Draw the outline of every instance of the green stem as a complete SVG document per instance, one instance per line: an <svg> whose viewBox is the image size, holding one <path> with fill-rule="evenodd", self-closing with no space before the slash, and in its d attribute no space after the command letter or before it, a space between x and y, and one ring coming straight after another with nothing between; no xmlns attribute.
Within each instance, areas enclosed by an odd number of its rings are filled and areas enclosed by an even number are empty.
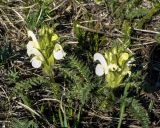
<svg viewBox="0 0 160 128"><path fill-rule="evenodd" d="M117 128L121 128L122 120L123 120L123 116L125 109L126 104L125 99L127 97L128 93L129 92L127 92L130 86L128 83L125 87L122 99L120 107L120 116L118 126Z"/></svg>
<svg viewBox="0 0 160 128"><path fill-rule="evenodd" d="M79 106L79 108L76 120L74 123L74 127L72 128L77 128L80 120L80 118L82 106Z"/></svg>
<svg viewBox="0 0 160 128"><path fill-rule="evenodd" d="M112 89L110 89L110 92L112 100L115 101L115 97Z"/></svg>
<svg viewBox="0 0 160 128"><path fill-rule="evenodd" d="M117 128L120 128L122 123L124 110L125 110L125 101L123 101L123 103L121 105L120 112L120 116L118 126Z"/></svg>

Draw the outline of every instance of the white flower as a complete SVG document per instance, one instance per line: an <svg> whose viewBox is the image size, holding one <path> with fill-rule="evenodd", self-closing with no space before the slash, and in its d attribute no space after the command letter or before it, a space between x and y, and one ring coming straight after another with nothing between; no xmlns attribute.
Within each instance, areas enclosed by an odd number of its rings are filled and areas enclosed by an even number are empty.
<svg viewBox="0 0 160 128"><path fill-rule="evenodd" d="M97 64L96 69L95 67L95 71L98 76L102 76L104 73L104 69L102 65L101 64Z"/></svg>
<svg viewBox="0 0 160 128"><path fill-rule="evenodd" d="M27 52L28 56L35 55L40 55L41 54L38 49L37 49L34 47L33 46L30 40L29 43L27 45Z"/></svg>
<svg viewBox="0 0 160 128"><path fill-rule="evenodd" d="M31 59L31 63L34 68L40 68L42 64L42 60L43 61L39 56L35 56Z"/></svg>
<svg viewBox="0 0 160 128"><path fill-rule="evenodd" d="M33 47L39 49L40 48L39 44L35 35L32 31L29 30L28 33L28 37L31 37L32 39L33 40L29 42Z"/></svg>
<svg viewBox="0 0 160 128"><path fill-rule="evenodd" d="M31 59L31 63L34 68L38 68L41 67L42 63L44 60L44 58L40 51L39 52L40 47L35 35L34 34L33 32L29 30L28 33L28 37L31 37L32 39L32 41L29 41L27 45L27 52L28 56L34 55L35 56Z"/></svg>
<svg viewBox="0 0 160 128"><path fill-rule="evenodd" d="M42 63L44 60L44 58L42 54L38 51L37 52L33 58L31 60L32 66L35 68L40 68L42 64Z"/></svg>
<svg viewBox="0 0 160 128"><path fill-rule="evenodd" d="M61 45L59 44L55 44L55 46L53 52L54 57L56 60L60 60L64 58L66 54L63 49Z"/></svg>
<svg viewBox="0 0 160 128"><path fill-rule="evenodd" d="M39 50L40 48L40 47L35 35L34 34L33 32L29 30L28 33L28 37L31 37L32 39L32 41L29 41L27 45L27 52L28 56L31 56L32 54L35 55L39 54L38 48Z"/></svg>
<svg viewBox="0 0 160 128"><path fill-rule="evenodd" d="M98 61L97 60L101 63L99 64L97 64L95 71L96 75L101 76L104 74L108 74L108 68L107 63L105 59L102 54L98 53L95 53L94 56L94 61Z"/></svg>

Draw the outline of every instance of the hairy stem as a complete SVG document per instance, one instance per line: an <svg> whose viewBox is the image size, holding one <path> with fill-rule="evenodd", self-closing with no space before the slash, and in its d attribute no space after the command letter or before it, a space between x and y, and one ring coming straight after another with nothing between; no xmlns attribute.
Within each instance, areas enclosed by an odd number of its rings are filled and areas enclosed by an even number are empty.
<svg viewBox="0 0 160 128"><path fill-rule="evenodd" d="M123 120L123 116L125 109L126 103L125 98L127 97L128 93L129 92L127 92L130 86L128 83L125 87L123 95L121 102L120 109L120 116L118 126L117 128L121 128L122 120Z"/></svg>

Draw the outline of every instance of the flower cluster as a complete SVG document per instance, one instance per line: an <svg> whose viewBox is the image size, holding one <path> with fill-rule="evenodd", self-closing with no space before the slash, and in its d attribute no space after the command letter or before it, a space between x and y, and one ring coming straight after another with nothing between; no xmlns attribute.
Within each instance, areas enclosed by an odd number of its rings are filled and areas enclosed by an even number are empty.
<svg viewBox="0 0 160 128"><path fill-rule="evenodd" d="M61 45L55 42L58 38L58 36L50 29L43 28L39 31L40 39L41 40L38 40L33 32L29 30L28 33L28 37L31 37L32 40L28 42L27 47L27 52L28 56L32 56L31 63L34 68L40 68L42 64L52 64L54 62L54 59L60 60L64 58L66 54L63 49ZM50 58L55 58L53 59Z"/></svg>
<svg viewBox="0 0 160 128"><path fill-rule="evenodd" d="M99 53L95 53L93 59L94 57L94 61L99 61L99 65L98 63L95 69L95 72L97 76L101 76L105 74L107 83L109 87L114 88L118 86L119 86L120 83L127 74L130 76L131 72L130 70L131 66L131 64L130 64L133 60L134 59L130 57L129 53L125 52L121 50L117 50L119 49L115 47L110 51L106 51L104 57L103 55Z"/></svg>

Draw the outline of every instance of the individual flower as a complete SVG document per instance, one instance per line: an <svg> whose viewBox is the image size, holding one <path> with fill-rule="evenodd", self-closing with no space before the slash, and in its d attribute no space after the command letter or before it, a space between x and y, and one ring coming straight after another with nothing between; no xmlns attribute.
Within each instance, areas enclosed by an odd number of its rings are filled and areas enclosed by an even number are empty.
<svg viewBox="0 0 160 128"><path fill-rule="evenodd" d="M40 68L42 64L43 60L44 59L40 56L35 56L31 59L31 63L34 68Z"/></svg>
<svg viewBox="0 0 160 128"><path fill-rule="evenodd" d="M31 37L32 39L32 41L29 41L27 45L27 52L28 56L34 55L33 56L32 60L31 58L31 63L34 68L38 68L41 67L42 63L44 60L44 58L40 51L39 52L40 47L35 35L34 34L33 32L29 30L28 33L28 37Z"/></svg>
<svg viewBox="0 0 160 128"><path fill-rule="evenodd" d="M119 64L122 66L123 63L129 59L129 54L127 53L121 53L119 59Z"/></svg>
<svg viewBox="0 0 160 128"><path fill-rule="evenodd" d="M51 38L51 41L56 41L58 38L57 34L53 34Z"/></svg>
<svg viewBox="0 0 160 128"><path fill-rule="evenodd" d="M94 56L94 61L99 61L100 63L101 64L97 64L95 71L96 75L101 76L105 74L108 74L108 69L109 71L107 63L105 59L102 54L98 53L95 53Z"/></svg>
<svg viewBox="0 0 160 128"><path fill-rule="evenodd" d="M55 44L53 52L54 57L56 60L60 60L64 58L66 54L66 51L65 53L61 45L57 43L58 44Z"/></svg>
<svg viewBox="0 0 160 128"><path fill-rule="evenodd" d="M41 48L40 47L37 39L35 35L32 31L29 30L28 33L28 37L31 37L32 39L32 41L29 41L27 45L27 52L28 56L31 56L32 54L35 55L39 54L39 50L37 50Z"/></svg>
<svg viewBox="0 0 160 128"><path fill-rule="evenodd" d="M28 33L28 37L31 37L32 41L29 41L30 45L32 45L34 48L39 49L40 47L37 39L35 35L32 31L29 30Z"/></svg>
<svg viewBox="0 0 160 128"><path fill-rule="evenodd" d="M34 47L31 42L30 40L29 43L27 45L27 52L28 56L35 55L39 55L40 54L39 50Z"/></svg>

